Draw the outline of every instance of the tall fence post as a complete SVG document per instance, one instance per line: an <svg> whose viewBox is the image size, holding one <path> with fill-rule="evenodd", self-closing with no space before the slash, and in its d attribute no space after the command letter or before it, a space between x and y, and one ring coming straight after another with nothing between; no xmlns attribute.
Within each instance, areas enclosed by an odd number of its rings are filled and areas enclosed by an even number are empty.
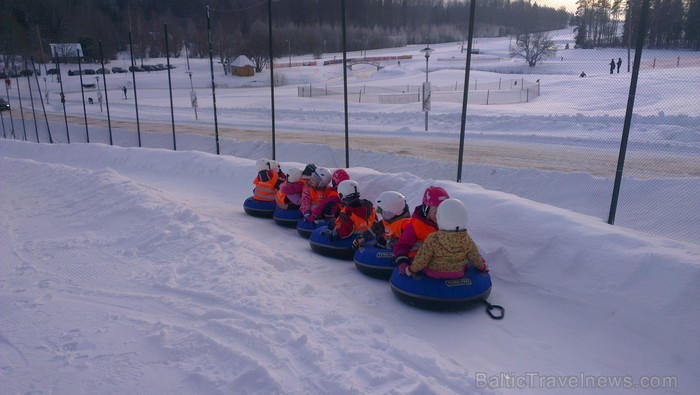
<svg viewBox="0 0 700 395"><path fill-rule="evenodd" d="M50 143L53 144L53 140L47 115L43 98L41 92L41 90L37 72L33 57L30 58L32 64L32 68L33 68L37 84L38 91L40 98L43 112L47 128ZM47 92L47 101L48 99L48 90ZM37 134L37 143L39 139ZM60 73L59 76L60 79Z"/></svg>
<svg viewBox="0 0 700 395"><path fill-rule="evenodd" d="M211 85L213 100L213 106L215 129L216 151L217 155L221 154L220 153L220 146L218 125L217 108L216 103L215 80L214 76L213 53L213 49L211 35L211 26L210 9L208 5L206 6L207 26L207 31L208 43L210 66L211 81ZM271 84L274 84L274 81L271 81Z"/></svg>
<svg viewBox="0 0 700 395"><path fill-rule="evenodd" d="M168 33L167 24L164 24L164 30L165 38L164 36L165 43L166 57L168 77L169 94L171 114L172 131L173 143L173 150L177 150L176 143L175 123L174 114L174 110L172 90L171 71L170 63L170 59L168 39Z"/></svg>
<svg viewBox="0 0 700 395"><path fill-rule="evenodd" d="M465 88L463 91L462 114L461 119L460 136L457 173L456 182L461 182L463 161L464 145L467 112L468 92L468 85L470 74L471 59L474 31L476 0L471 0L470 5L467 52L465 68L464 83Z"/></svg>
<svg viewBox="0 0 700 395"><path fill-rule="evenodd" d="M267 8L268 14L268 42L269 48L270 70L270 78L271 94L270 98L271 102L271 122L272 144L272 159L276 160L276 132L275 127L276 123L275 118L275 100L274 65L273 46L272 13L272 0L268 0Z"/></svg>
<svg viewBox="0 0 700 395"><path fill-rule="evenodd" d="M19 73L16 72L16 63L15 65L15 77L17 90L18 94L18 98L23 129L23 141L27 141L27 136L26 129L25 120L23 112L22 101L21 93L19 85Z"/></svg>
<svg viewBox="0 0 700 395"><path fill-rule="evenodd" d="M138 106L137 92L135 74L135 65L133 51L133 46L132 33L130 29L129 34L129 39L131 62L131 71L132 75L133 91L135 103L135 109L137 125L138 147L142 147L141 139L141 135L139 115ZM127 99L126 92L126 86L122 89L124 90L125 100Z"/></svg>
<svg viewBox="0 0 700 395"><path fill-rule="evenodd" d="M105 100L107 112L108 128L110 145L113 145L113 135L112 131L110 111L108 95L107 82L107 73L103 71L103 85L105 93ZM99 42L100 58L102 69L105 70L104 57L103 52L102 41L100 40ZM102 99L98 97L98 100Z"/></svg>
<svg viewBox="0 0 700 395"><path fill-rule="evenodd" d="M31 79L28 73L27 75L27 79L30 98L30 102L31 104L34 124L37 143L39 143L38 127L38 123L37 123L34 103L33 99L33 95L31 87ZM29 71L28 64L28 63L25 59L25 69ZM37 82L38 80L38 75L37 77Z"/></svg>
<svg viewBox="0 0 700 395"><path fill-rule="evenodd" d="M608 220L609 224L613 226L619 197L619 193L623 171L629 132L634 105L637 84L646 28L646 24L649 12L650 0L643 0L639 23L635 54L626 112L620 148L610 210Z"/></svg>

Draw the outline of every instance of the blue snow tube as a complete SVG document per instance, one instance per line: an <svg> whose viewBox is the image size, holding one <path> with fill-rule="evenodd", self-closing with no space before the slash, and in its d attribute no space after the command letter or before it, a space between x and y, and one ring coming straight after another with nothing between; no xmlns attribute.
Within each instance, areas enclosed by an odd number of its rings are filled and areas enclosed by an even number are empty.
<svg viewBox="0 0 700 395"><path fill-rule="evenodd" d="M444 280L434 279L419 273L411 277L398 274L398 268L394 269L390 278L390 283L393 293L402 301L408 304L419 308L442 311L459 310L474 304L474 302L485 302L487 306L494 307L485 301L490 293L492 285L490 275L479 271L470 265L463 278ZM489 309L489 313L493 318L500 319L493 316ZM501 306L494 306L498 308L502 310Z"/></svg>
<svg viewBox="0 0 700 395"><path fill-rule="evenodd" d="M394 255L391 249L380 248L373 245L366 245L359 248L355 253L353 258L357 269L364 274L375 278L387 280L391 277L393 270L396 266L393 261Z"/></svg>
<svg viewBox="0 0 700 395"><path fill-rule="evenodd" d="M297 228L298 222L303 216L300 210L296 209L291 210L287 209L276 208L273 213L273 219L278 225L291 228Z"/></svg>
<svg viewBox="0 0 700 395"><path fill-rule="evenodd" d="M297 232L303 237L308 239L311 236L315 229L326 226L328 226L328 222L324 220L319 220L312 222L307 221L303 218L298 220L296 226Z"/></svg>
<svg viewBox="0 0 700 395"><path fill-rule="evenodd" d="M245 200L244 205L244 211L249 215L257 217L272 218L275 210L277 206L275 201L262 201L256 200L252 197L250 197Z"/></svg>
<svg viewBox="0 0 700 395"><path fill-rule="evenodd" d="M312 250L322 255L340 259L349 260L353 258L354 252L352 244L357 235L352 235L348 238L329 240L327 232L329 227L323 226L314 230L309 239L309 242Z"/></svg>

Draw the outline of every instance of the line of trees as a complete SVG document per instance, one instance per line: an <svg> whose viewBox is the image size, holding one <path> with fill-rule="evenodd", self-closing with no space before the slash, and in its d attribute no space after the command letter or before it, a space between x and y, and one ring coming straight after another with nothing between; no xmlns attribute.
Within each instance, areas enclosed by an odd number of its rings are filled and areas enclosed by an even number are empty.
<svg viewBox="0 0 700 395"><path fill-rule="evenodd" d="M102 42L106 59L113 58L117 52L129 49L128 33L132 33L135 57L142 59L165 56L163 24L168 24L171 56L180 56L186 45L190 57L208 57L206 6L210 9L212 38L215 53L223 59L243 53L264 63L268 53L267 0L33 0L29 1L0 1L0 50L6 65L16 56L26 57L31 56L41 62L49 61L48 43L80 42L87 60L99 58L98 40ZM352 51L403 46L408 44L459 41L465 39L469 20L469 4L463 0L347 0L346 9L347 33L347 50ZM342 51L341 18L341 0L272 0L273 17L274 53L282 58L294 54L336 52ZM560 29L567 25L572 15L561 8L540 7L527 0L484 0L477 3L475 32L477 37L516 34L527 32Z"/></svg>
<svg viewBox="0 0 700 395"><path fill-rule="evenodd" d="M637 35L637 30L640 12L642 7L642 0L577 0L576 23L577 27L576 44L580 47L619 46L634 46ZM696 50L700 49L700 0L651 0L649 18L647 29L645 46L649 48L687 48Z"/></svg>

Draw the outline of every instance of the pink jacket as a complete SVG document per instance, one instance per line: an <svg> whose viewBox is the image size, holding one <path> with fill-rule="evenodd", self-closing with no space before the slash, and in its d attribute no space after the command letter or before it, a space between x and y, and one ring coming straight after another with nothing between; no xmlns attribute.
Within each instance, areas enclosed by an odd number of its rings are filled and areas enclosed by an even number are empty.
<svg viewBox="0 0 700 395"><path fill-rule="evenodd" d="M280 185L280 189L287 197L291 203L295 204L300 206L302 202L302 192L304 188L304 182L298 181L297 182L291 183L286 182Z"/></svg>

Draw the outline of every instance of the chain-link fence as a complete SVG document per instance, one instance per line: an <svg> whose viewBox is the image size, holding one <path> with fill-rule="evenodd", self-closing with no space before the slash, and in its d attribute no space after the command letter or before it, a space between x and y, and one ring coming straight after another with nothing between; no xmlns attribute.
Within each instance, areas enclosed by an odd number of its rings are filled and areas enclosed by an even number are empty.
<svg viewBox="0 0 700 395"><path fill-rule="evenodd" d="M499 104L510 104L528 102L539 96L540 90L539 83L521 79L500 79L496 81L474 81L469 84L468 104L480 104L484 105ZM421 102L422 85L407 85L401 86L369 86L365 85L348 87L347 97L350 102L361 103L404 104ZM454 85L431 85L431 101L440 102L462 103L464 96L463 84L456 81ZM314 86L310 84L297 87L297 96L302 97L317 97L335 100L344 100L344 86Z"/></svg>
<svg viewBox="0 0 700 395"><path fill-rule="evenodd" d="M631 79L624 67L607 70L610 60L624 57L625 49L562 50L562 56L531 69L498 55L482 59L475 68L482 73L469 78L464 158L457 157L464 85L460 80L434 82L431 86L431 134L420 134L424 114L419 104L423 98L421 73L410 84L392 84L360 75L368 82L348 85L348 103L380 104L388 108L350 107L350 149L374 151L382 155L410 155L426 161L421 176L451 179L455 173L433 169L433 162L452 164L464 159L462 180L552 205L568 202L564 208L605 220L610 214L614 179L621 173L622 179L615 224L689 243L700 245L700 100L698 90L700 54L663 51L643 52L631 124L625 126ZM92 142L130 146L175 148L194 149L219 153L220 134L223 141L259 140L271 147L270 125L284 131L279 142L313 143L342 149L342 107L330 111L320 102L345 99L342 84L293 84L279 89L275 102L294 104L271 111L269 97L257 105L240 104L242 98L271 94L268 74L254 76L258 88L235 85L222 73L203 75L176 69L171 87L163 76L168 70L96 75L67 75L68 67L48 75L46 66L42 76L16 73L5 81L5 104L1 103L3 138L49 143ZM329 80L339 81L343 66L337 61L311 66L311 62L298 61L299 67L286 67L288 81L301 74L300 68L316 67L314 73L331 73ZM407 56L386 61L389 71L401 77L410 66L422 73L423 59ZM229 148L224 153L254 157L259 150ZM630 127L624 161L619 162L624 128ZM137 80L162 78L163 86L139 86ZM351 162L351 166L375 166L363 153L361 163ZM573 35L564 35L558 45L573 44ZM366 136L367 129L391 136ZM376 168L380 171L399 172L404 168ZM172 143L154 136L172 134ZM391 115L393 106L401 109L398 115ZM482 52L491 50L484 41ZM172 105L168 100L168 89L173 98Z"/></svg>

